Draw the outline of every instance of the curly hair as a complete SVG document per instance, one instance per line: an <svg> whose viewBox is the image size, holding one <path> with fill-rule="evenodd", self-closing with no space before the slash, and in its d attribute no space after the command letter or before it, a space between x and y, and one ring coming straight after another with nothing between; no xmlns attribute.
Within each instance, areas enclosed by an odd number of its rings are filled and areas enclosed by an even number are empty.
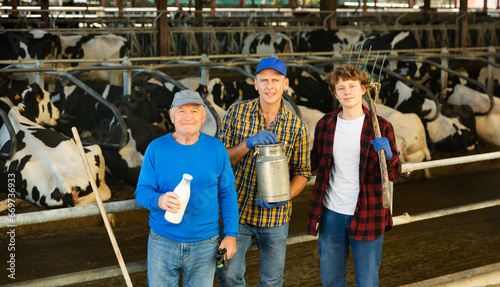
<svg viewBox="0 0 500 287"><path fill-rule="evenodd" d="M335 93L335 86L339 81L340 79L344 80L352 80L354 81L359 80L361 85L367 87L370 81L370 76L366 71L359 69L352 65L348 64L342 64L332 71L327 74L325 80L329 87L330 92L334 95Z"/></svg>

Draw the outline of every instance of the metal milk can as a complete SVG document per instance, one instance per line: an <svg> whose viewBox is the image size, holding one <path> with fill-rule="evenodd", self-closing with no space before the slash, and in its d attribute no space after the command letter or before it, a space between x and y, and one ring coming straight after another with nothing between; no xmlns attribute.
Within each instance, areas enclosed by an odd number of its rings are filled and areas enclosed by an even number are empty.
<svg viewBox="0 0 500 287"><path fill-rule="evenodd" d="M264 145L256 145L255 150L255 155L258 156L256 163L257 171L258 193L260 198L265 201L273 203L291 199L288 160L285 153L286 142L280 142L276 144Z"/></svg>

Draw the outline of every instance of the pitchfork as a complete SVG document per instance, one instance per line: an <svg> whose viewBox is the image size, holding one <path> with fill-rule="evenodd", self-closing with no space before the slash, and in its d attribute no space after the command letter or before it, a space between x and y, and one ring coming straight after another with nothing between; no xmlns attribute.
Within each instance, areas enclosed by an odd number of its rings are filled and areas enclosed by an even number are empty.
<svg viewBox="0 0 500 287"><path fill-rule="evenodd" d="M374 103L377 101L380 91L381 87L380 80L382 71L385 61L385 54L381 66L378 79L377 78L376 82L373 76L376 64L378 59L379 53L378 51L370 76L370 82L367 88L367 94L366 92L367 99L370 109L373 124L376 138L381 137L381 134L377 115L375 105ZM387 165L385 158L385 151L381 148L378 152L379 163L381 172L382 187L383 205L384 208L390 208L391 202L391 196L389 187L389 183ZM371 45L370 47L363 70L366 70L366 66L368 61L371 49ZM356 68L360 59L361 50L356 63ZM370 90L372 89L374 92L374 98L372 99Z"/></svg>

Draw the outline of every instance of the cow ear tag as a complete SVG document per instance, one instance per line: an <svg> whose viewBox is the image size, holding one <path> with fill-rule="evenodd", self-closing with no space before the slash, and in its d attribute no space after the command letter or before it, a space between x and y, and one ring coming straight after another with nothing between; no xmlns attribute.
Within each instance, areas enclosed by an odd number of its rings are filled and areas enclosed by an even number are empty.
<svg viewBox="0 0 500 287"><path fill-rule="evenodd" d="M15 99L16 100L21 100L21 96L18 94L16 94Z"/></svg>
<svg viewBox="0 0 500 287"><path fill-rule="evenodd" d="M431 67L430 65L431 70L436 70L436 67L431 65Z"/></svg>
<svg viewBox="0 0 500 287"><path fill-rule="evenodd" d="M151 97L149 92L147 93L148 101L151 102Z"/></svg>
<svg viewBox="0 0 500 287"><path fill-rule="evenodd" d="M238 92L241 97L243 93L241 89L240 88Z"/></svg>
<svg viewBox="0 0 500 287"><path fill-rule="evenodd" d="M299 84L298 79L297 77L294 82L296 86L297 85Z"/></svg>
<svg viewBox="0 0 500 287"><path fill-rule="evenodd" d="M40 95L37 95L36 100L39 104L41 102L41 98Z"/></svg>

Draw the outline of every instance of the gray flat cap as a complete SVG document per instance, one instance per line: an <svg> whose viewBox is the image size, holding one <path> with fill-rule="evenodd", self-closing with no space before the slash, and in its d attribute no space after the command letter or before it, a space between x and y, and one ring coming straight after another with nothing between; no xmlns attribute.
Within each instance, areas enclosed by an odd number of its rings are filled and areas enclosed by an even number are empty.
<svg viewBox="0 0 500 287"><path fill-rule="evenodd" d="M205 105L199 93L188 89L177 92L174 96L174 99L171 106L176 107L181 106L187 104L194 104Z"/></svg>

